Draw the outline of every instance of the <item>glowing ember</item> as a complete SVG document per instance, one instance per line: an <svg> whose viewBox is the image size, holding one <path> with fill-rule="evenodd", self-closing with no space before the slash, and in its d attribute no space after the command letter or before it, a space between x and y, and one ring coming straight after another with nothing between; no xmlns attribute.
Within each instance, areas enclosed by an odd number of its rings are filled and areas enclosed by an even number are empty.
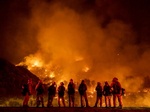
<svg viewBox="0 0 150 112"><path fill-rule="evenodd" d="M85 72L88 72L89 71L89 67L85 66L82 70Z"/></svg>
<svg viewBox="0 0 150 112"><path fill-rule="evenodd" d="M32 67L39 67L40 65L38 60L35 60L32 65Z"/></svg>
<svg viewBox="0 0 150 112"><path fill-rule="evenodd" d="M54 78L55 76L54 72L51 72L49 76L50 78Z"/></svg>
<svg viewBox="0 0 150 112"><path fill-rule="evenodd" d="M28 69L31 70L36 67L42 67L43 65L43 63L41 59L37 56L30 55L26 57L25 56L25 61L24 61L16 65L19 66L25 66L23 65L27 66Z"/></svg>

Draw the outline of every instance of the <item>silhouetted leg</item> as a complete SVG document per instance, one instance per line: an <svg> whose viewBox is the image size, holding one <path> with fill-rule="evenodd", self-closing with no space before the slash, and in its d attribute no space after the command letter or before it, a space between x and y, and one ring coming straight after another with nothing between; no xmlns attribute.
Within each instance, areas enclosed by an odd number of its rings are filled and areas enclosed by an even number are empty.
<svg viewBox="0 0 150 112"><path fill-rule="evenodd" d="M38 94L36 99L37 103L37 107L39 107L40 103L39 99L39 95Z"/></svg>
<svg viewBox="0 0 150 112"><path fill-rule="evenodd" d="M28 106L29 96L27 93L25 97L24 96L23 107L24 107Z"/></svg>
<svg viewBox="0 0 150 112"><path fill-rule="evenodd" d="M105 96L105 107L107 107L107 96Z"/></svg>
<svg viewBox="0 0 150 112"><path fill-rule="evenodd" d="M48 94L48 100L47 107L50 107L50 96Z"/></svg>
<svg viewBox="0 0 150 112"><path fill-rule="evenodd" d="M69 107L71 107L71 95L69 95Z"/></svg>
<svg viewBox="0 0 150 112"><path fill-rule="evenodd" d="M84 95L84 96L86 104L86 107L89 107L87 96L86 92Z"/></svg>
<svg viewBox="0 0 150 112"><path fill-rule="evenodd" d="M60 108L60 97L58 97L58 104Z"/></svg>
<svg viewBox="0 0 150 112"><path fill-rule="evenodd" d="M98 95L96 98L95 106L93 107L97 107L98 99Z"/></svg>
<svg viewBox="0 0 150 112"><path fill-rule="evenodd" d="M43 95L40 96L41 99L42 107L44 107Z"/></svg>
<svg viewBox="0 0 150 112"><path fill-rule="evenodd" d="M113 104L115 108L116 106L116 94L113 94Z"/></svg>
<svg viewBox="0 0 150 112"><path fill-rule="evenodd" d="M72 103L72 107L74 107L74 93L71 97Z"/></svg>
<svg viewBox="0 0 150 112"><path fill-rule="evenodd" d="M102 107L102 97L99 97L100 101L100 107Z"/></svg>
<svg viewBox="0 0 150 112"><path fill-rule="evenodd" d="M51 96L50 105L52 108L53 104L52 104L54 96Z"/></svg>
<svg viewBox="0 0 150 112"><path fill-rule="evenodd" d="M62 98L62 102L65 108L65 101L63 96Z"/></svg>
<svg viewBox="0 0 150 112"><path fill-rule="evenodd" d="M109 107L111 107L111 96L108 96L109 103Z"/></svg>
<svg viewBox="0 0 150 112"><path fill-rule="evenodd" d="M118 94L117 96L118 98L119 106L122 107L122 103L121 94Z"/></svg>
<svg viewBox="0 0 150 112"><path fill-rule="evenodd" d="M83 95L80 95L81 107L83 107Z"/></svg>

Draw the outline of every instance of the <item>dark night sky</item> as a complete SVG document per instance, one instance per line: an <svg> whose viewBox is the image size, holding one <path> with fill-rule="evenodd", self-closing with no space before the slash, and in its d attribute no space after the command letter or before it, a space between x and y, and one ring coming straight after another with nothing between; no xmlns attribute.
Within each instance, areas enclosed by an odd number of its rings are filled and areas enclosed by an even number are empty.
<svg viewBox="0 0 150 112"><path fill-rule="evenodd" d="M39 29L35 26L32 26L32 30L29 28L30 24L29 20L31 20L32 16L32 6L34 5L29 2L36 3L40 3L41 1L45 1L46 3L50 5L54 3L53 0L36 0L33 2L35 0L4 0L0 0L0 52L0 57L5 58L15 63L17 63L23 59L23 57L31 53L35 53L38 48L38 43L35 38L36 37L36 33ZM104 28L108 26L106 25L113 19L117 20L121 20L128 24L130 24L133 30L136 34L137 36L135 44L147 46L148 50L149 48L150 40L149 36L150 36L150 0L99 0L101 2L96 2L97 0L67 0L64 2L65 0L54 0L60 2L66 6L73 9L77 12L83 14L81 13L86 13L87 11L92 10L93 12L93 16L95 16L98 20L101 16L105 17L103 21L99 23L100 26ZM30 49L26 48L31 45ZM141 48L141 52L145 49ZM24 45L22 46L19 45Z"/></svg>

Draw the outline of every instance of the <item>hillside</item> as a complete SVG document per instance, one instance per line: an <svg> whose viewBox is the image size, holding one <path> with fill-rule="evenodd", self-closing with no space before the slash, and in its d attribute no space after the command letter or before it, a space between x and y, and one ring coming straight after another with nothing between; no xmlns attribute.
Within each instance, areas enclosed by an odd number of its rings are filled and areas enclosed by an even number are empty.
<svg viewBox="0 0 150 112"><path fill-rule="evenodd" d="M32 78L33 82L33 86L34 85L38 82L39 78L33 74L28 70L24 67L20 66L16 66L10 62L4 59L0 58L0 92L1 90L0 95L0 97L4 97L19 96L21 95L21 88L24 83L27 83L27 80L30 78Z"/></svg>

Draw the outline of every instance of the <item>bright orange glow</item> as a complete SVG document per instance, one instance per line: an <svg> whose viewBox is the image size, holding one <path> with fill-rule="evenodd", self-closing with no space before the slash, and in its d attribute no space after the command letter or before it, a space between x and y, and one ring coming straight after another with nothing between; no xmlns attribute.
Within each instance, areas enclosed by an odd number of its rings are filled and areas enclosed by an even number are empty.
<svg viewBox="0 0 150 112"><path fill-rule="evenodd" d="M75 61L82 61L83 59L83 57L79 56L77 57L76 57Z"/></svg>
<svg viewBox="0 0 150 112"><path fill-rule="evenodd" d="M95 90L94 83L92 86L91 81L100 82L104 85L104 82L107 81L111 83L113 77L117 77L121 83L123 88L124 88L129 92L134 92L138 94L142 91L138 89L142 88L143 80L143 76L149 76L150 71L149 66L150 55L150 52L147 45L141 45L142 49L137 46L135 39L136 35L134 30L132 28L128 23L114 19L115 13L109 12L109 10L114 9L112 5L108 6L106 12L109 14L102 14L96 18L98 16L93 16L93 11L89 9L86 13L83 12L82 14L75 10L64 5L70 4L70 2L62 4L55 2L51 4L43 2L40 4L34 4L32 8L31 7L32 12L31 13L32 15L29 23L32 30L35 34L35 38L37 43L38 48L33 53L26 56L22 62L17 65L24 65L33 73L41 79L47 79L44 83L48 83L54 81L59 85L61 81L68 83L71 78L78 84L84 79L88 79L88 90L91 95L95 94ZM144 52L143 48L147 48L148 50ZM105 17L102 16L105 15L108 20L105 20ZM109 18L114 18L109 22ZM100 0L95 0L101 2L99 3L103 5ZM149 93L145 89L144 92ZM101 24L106 24L104 26ZM105 22L108 22L107 25ZM74 7L72 3L72 7ZM32 34L30 38L33 36Z"/></svg>
<svg viewBox="0 0 150 112"><path fill-rule="evenodd" d="M55 76L54 72L51 72L49 76L50 78L54 78Z"/></svg>
<svg viewBox="0 0 150 112"><path fill-rule="evenodd" d="M82 70L85 72L88 72L89 71L89 67L85 66Z"/></svg>

